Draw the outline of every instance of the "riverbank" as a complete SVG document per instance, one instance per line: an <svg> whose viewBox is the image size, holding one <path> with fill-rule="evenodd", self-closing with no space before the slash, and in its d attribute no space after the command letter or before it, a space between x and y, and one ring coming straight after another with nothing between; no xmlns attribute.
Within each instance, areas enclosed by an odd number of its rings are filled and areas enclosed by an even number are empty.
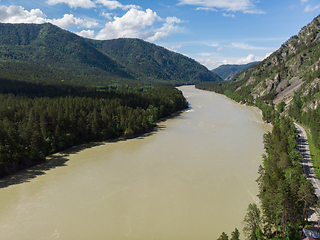
<svg viewBox="0 0 320 240"><path fill-rule="evenodd" d="M86 148L85 146L91 147L93 145L99 145L107 143L114 142L123 141L150 135L158 130L158 124L172 118L179 116L183 112L189 108L185 108L174 113L166 117L161 118L157 121L155 126L147 131L141 131L138 133L133 134L131 133L126 133L122 136L115 138L102 141L94 141L76 145L70 147L49 155L45 158L38 161L33 161L27 158L22 158L15 161L4 163L0 163L0 178L2 178L18 172L18 171L30 168L44 163L53 159L56 154L60 154L66 152L72 151L77 148Z"/></svg>
<svg viewBox="0 0 320 240"><path fill-rule="evenodd" d="M270 126L262 123L260 114L256 110L240 106L225 98L209 92L198 91L192 87L180 87L192 107L179 115L157 123L158 127L152 132L134 139L98 143L79 146L63 151L46 163L22 171L1 180L6 187L0 188L0 223L1 239L23 239L27 236L32 239L52 239L59 235L61 239L112 239L123 240L144 239L167 240L184 239L217 239L223 231L230 233L236 228L243 229L241 224L249 202L257 201L258 188L255 181L263 152L262 135L270 130Z"/></svg>
<svg viewBox="0 0 320 240"><path fill-rule="evenodd" d="M150 89L141 92L137 91L102 91L84 92L83 96L71 95L73 96L41 97L29 98L25 96L1 95L0 138L0 168L1 177L18 171L23 168L42 163L47 155L61 151L75 145L96 141L115 139L119 137L127 139L152 131L158 120L189 106L182 94L177 88L163 86Z"/></svg>

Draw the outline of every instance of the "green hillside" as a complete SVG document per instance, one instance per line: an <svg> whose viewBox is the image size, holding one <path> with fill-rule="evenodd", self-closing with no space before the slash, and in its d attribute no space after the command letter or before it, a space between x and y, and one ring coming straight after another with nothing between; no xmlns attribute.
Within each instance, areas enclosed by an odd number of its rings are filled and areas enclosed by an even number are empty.
<svg viewBox="0 0 320 240"><path fill-rule="evenodd" d="M143 85L155 83L164 83L172 85L183 84L193 84L204 81L222 80L203 66L191 59L144 41L135 39L122 39L106 41L95 41L86 39L51 24L45 24L0 24L0 78L36 82L55 83L60 82L79 85L104 86L114 84Z"/></svg>
<svg viewBox="0 0 320 240"><path fill-rule="evenodd" d="M227 81L232 79L236 74L251 66L256 65L260 62L250 62L252 63L238 65L236 64L228 64L222 65L212 70L210 70L214 73L215 73L220 76L223 80Z"/></svg>
<svg viewBox="0 0 320 240"><path fill-rule="evenodd" d="M147 79L150 81L155 81L160 78L163 82L177 81L181 84L194 84L195 82L214 81L221 81L222 79L215 74L213 74L205 67L194 60L177 53L169 51L166 49L153 44L151 44L139 39L133 39L124 38L105 41L90 41L93 46L112 57L125 66L127 70L131 73L138 79Z"/></svg>

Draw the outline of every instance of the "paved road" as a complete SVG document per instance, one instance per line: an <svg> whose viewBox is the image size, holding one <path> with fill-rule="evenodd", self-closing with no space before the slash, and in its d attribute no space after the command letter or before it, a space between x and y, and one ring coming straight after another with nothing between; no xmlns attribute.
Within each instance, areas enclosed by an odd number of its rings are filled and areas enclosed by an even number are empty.
<svg viewBox="0 0 320 240"><path fill-rule="evenodd" d="M312 163L310 155L309 147L306 133L304 129L302 127L295 123L296 128L298 133L300 136L300 140L298 140L298 147L300 152L304 159L303 163L302 164L304 173L306 174L308 180L309 178L315 189L315 193L320 200L320 183L317 177L316 176Z"/></svg>

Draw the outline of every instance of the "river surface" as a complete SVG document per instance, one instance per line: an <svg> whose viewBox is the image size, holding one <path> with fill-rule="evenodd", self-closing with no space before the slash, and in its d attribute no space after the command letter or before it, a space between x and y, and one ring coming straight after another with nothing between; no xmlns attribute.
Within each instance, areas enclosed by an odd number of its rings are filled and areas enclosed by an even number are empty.
<svg viewBox="0 0 320 240"><path fill-rule="evenodd" d="M174 117L159 123L155 131L139 138L122 141L89 144L76 147L50 157L51 161L0 180L0 238L16 240L57 239L78 240L97 239L118 240L125 239L148 240L154 239L163 240L174 240L217 239L224 230L229 236L236 226L242 233L242 223L248 204L257 201L258 188L255 181L258 176L257 171L262 160L263 148L263 134L272 127L262 122L259 110L237 104L224 96L209 92L197 90L192 86L179 87L190 104L190 109Z"/></svg>

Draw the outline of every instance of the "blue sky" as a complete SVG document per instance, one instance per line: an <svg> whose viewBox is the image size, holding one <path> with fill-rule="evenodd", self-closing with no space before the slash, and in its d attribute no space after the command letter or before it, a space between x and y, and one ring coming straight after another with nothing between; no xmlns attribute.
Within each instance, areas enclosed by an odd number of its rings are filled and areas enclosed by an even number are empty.
<svg viewBox="0 0 320 240"><path fill-rule="evenodd" d="M320 14L320 0L262 0L258 1L252 0L151 0L147 1L137 0L22 0L0 0L0 22L7 23L39 23L50 22L84 37L103 40L124 37L140 38L193 58L205 66L210 70L222 64L242 64L263 59L278 48L288 39L299 32L301 28L310 22Z"/></svg>

